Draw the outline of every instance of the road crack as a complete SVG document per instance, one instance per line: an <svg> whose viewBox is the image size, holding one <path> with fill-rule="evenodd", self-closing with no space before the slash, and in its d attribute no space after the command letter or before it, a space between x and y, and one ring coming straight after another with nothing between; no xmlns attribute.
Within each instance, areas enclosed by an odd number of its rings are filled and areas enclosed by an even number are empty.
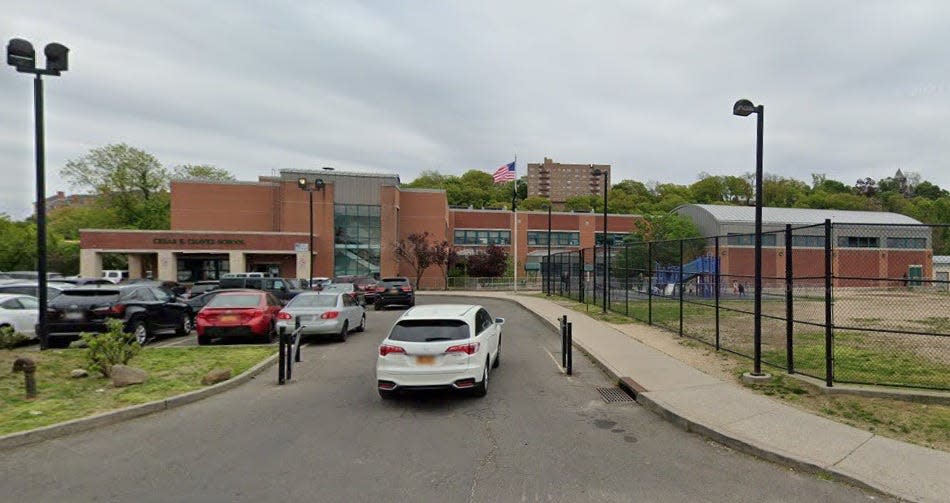
<svg viewBox="0 0 950 503"><path fill-rule="evenodd" d="M480 459L473 475L473 481L470 492L469 503L474 502L475 494L477 487L480 474L485 473L487 467L491 465L491 473L497 472L497 457L498 443L491 426L491 420L486 420L483 426L484 432L490 443L489 451Z"/></svg>

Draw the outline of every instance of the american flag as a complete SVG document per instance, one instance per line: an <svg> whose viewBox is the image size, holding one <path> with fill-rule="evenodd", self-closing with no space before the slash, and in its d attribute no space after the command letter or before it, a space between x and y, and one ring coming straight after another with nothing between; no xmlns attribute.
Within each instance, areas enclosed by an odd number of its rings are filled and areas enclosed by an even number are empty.
<svg viewBox="0 0 950 503"><path fill-rule="evenodd" d="M493 175L493 182L497 184L515 180L515 161L507 164L503 165L496 170Z"/></svg>

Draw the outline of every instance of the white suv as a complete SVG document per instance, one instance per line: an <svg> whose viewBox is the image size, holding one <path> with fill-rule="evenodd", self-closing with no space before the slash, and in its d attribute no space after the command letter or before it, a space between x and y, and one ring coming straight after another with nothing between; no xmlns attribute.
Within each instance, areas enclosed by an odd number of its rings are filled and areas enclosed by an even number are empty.
<svg viewBox="0 0 950 503"><path fill-rule="evenodd" d="M386 339L379 346L377 364L377 380L379 393L382 399L392 398L397 391L412 389L451 389L470 390L477 396L485 396L488 389L490 368L497 368L500 361L502 327L504 319L491 317L484 307L476 305L427 305L415 307L407 311L397 320Z"/></svg>

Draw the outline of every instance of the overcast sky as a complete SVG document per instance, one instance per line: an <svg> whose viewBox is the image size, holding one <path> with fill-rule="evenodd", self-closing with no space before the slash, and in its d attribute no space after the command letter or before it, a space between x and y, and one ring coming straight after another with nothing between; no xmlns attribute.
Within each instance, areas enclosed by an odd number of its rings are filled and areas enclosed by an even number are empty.
<svg viewBox="0 0 950 503"><path fill-rule="evenodd" d="M765 172L807 180L817 171L850 184L859 177L885 178L899 168L950 187L950 33L950 2L791 1L709 2L560 1L198 2L69 2L17 2L2 9L0 35L31 39L40 54L45 43L57 40L71 48L69 72L46 80L48 193L69 189L58 175L64 162L105 144L124 142L154 154L169 168L181 163L209 163L229 170L246 181L279 169L333 166L338 169L395 172L406 182L426 168L456 174L472 168L490 171L518 155L518 170L547 156L561 162L608 163L614 166L614 179L692 183L699 173L740 174L754 170L754 119L731 116L733 101L744 97L765 105ZM18 219L30 214L34 191L33 103L30 77L6 66L0 73L0 210Z"/></svg>

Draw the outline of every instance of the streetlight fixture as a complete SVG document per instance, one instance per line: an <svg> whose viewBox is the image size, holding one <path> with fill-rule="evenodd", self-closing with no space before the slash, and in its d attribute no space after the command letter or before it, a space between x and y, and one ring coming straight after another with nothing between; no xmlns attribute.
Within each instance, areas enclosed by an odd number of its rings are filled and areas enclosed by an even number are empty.
<svg viewBox="0 0 950 503"><path fill-rule="evenodd" d="M45 194L45 152L43 114L43 88L42 75L58 76L63 72L68 70L68 48L58 43L51 43L45 46L44 51L47 67L43 69L36 67L36 56L32 44L25 39L14 38L9 41L7 47L7 63L15 68L17 72L34 74L35 145L36 151L36 221L37 229L38 315L37 332L42 350L48 348L47 325L47 306L48 302L47 287L46 215Z"/></svg>
<svg viewBox="0 0 950 503"><path fill-rule="evenodd" d="M762 217L763 195L763 135L764 105L754 105L750 100L741 99L734 103L733 114L739 116L748 116L753 113L757 115L756 171L755 178L755 219L754 264L754 366L752 378L760 378L766 375L761 372L761 325L762 265Z"/></svg>
<svg viewBox="0 0 950 503"><path fill-rule="evenodd" d="M604 176L603 187L603 244L604 250L603 254L604 268L603 293L603 313L607 314L608 298L609 268L608 261L607 218L607 193L609 172L598 168L593 171L594 176ZM597 272L595 267L594 273L596 277Z"/></svg>
<svg viewBox="0 0 950 503"><path fill-rule="evenodd" d="M319 178L315 179L312 184L304 177L298 178L298 187L308 193L309 199L309 245L308 250L309 256L309 267L308 286L310 290L313 290L313 281L314 273L313 269L314 241L313 206L313 191L323 191L325 187L325 182Z"/></svg>

